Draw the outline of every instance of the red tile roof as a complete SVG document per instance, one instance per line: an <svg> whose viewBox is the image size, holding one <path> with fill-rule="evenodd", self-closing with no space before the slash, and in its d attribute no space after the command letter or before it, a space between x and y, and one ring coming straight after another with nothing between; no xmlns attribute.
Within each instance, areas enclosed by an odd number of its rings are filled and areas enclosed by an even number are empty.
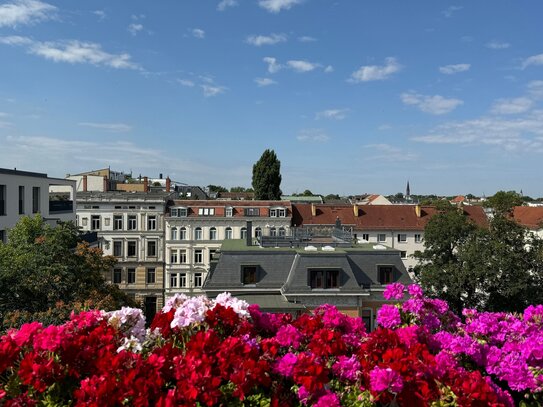
<svg viewBox="0 0 543 407"><path fill-rule="evenodd" d="M466 201L466 198L463 196L458 196L456 197L450 202L455 203L460 203Z"/></svg>
<svg viewBox="0 0 543 407"><path fill-rule="evenodd" d="M518 206L513 208L513 217L516 222L523 226L527 227L531 229L541 229L543 224L543 207Z"/></svg>
<svg viewBox="0 0 543 407"><path fill-rule="evenodd" d="M259 216L262 217L269 217L269 208L274 208L278 207L287 209L287 217L290 217L292 213L292 204L288 201L267 201L229 200L225 201L217 200L175 200L170 203L169 207L185 207L189 209L188 217L198 217L198 208L215 208L214 214L211 217L224 217L226 208L233 208L233 217L244 217L243 208L261 208ZM207 217L211 216L201 215Z"/></svg>

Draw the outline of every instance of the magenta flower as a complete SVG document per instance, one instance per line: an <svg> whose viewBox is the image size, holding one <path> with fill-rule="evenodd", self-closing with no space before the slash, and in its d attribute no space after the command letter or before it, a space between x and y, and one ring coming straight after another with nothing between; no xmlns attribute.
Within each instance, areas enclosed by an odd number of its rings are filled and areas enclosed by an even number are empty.
<svg viewBox="0 0 543 407"><path fill-rule="evenodd" d="M354 355L349 358L345 356L339 356L336 362L332 367L334 373L344 380L356 381L360 372L361 366L355 355Z"/></svg>
<svg viewBox="0 0 543 407"><path fill-rule="evenodd" d="M286 377L292 377L294 367L297 361L297 356L292 353L288 353L277 361L274 367L275 372L280 374Z"/></svg>
<svg viewBox="0 0 543 407"><path fill-rule="evenodd" d="M411 296L417 298L422 298L423 296L423 291L421 287L417 284L413 284L408 286L408 291Z"/></svg>
<svg viewBox="0 0 543 407"><path fill-rule="evenodd" d="M370 386L372 391L379 392L389 391L393 393L399 393L403 388L403 381L400 375L396 372L390 368L383 369L376 366L370 373Z"/></svg>
<svg viewBox="0 0 543 407"><path fill-rule="evenodd" d="M403 284L399 283L393 283L388 285L383 293L384 298L387 300L398 300L403 298L404 286Z"/></svg>
<svg viewBox="0 0 543 407"><path fill-rule="evenodd" d="M325 395L321 396L313 406L316 407L340 407L340 402L337 395L335 393L327 392Z"/></svg>
<svg viewBox="0 0 543 407"><path fill-rule="evenodd" d="M282 326L278 331L275 338L281 346L291 346L296 349L300 346L300 342L302 338L302 336L296 328L290 324Z"/></svg>
<svg viewBox="0 0 543 407"><path fill-rule="evenodd" d="M397 307L393 305L385 304L378 311L377 316L377 320L378 324L385 328L394 328L401 324L401 320L400 311Z"/></svg>

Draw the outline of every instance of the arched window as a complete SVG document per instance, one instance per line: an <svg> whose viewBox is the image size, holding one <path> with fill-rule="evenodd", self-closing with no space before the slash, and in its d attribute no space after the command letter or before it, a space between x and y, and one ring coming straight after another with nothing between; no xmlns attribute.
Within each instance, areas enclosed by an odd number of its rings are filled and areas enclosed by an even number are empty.
<svg viewBox="0 0 543 407"><path fill-rule="evenodd" d="M247 229L246 227L242 227L241 230L241 239L246 239L247 235Z"/></svg>
<svg viewBox="0 0 543 407"><path fill-rule="evenodd" d="M217 240L217 229L215 227L211 227L209 231L209 239L212 240Z"/></svg>
<svg viewBox="0 0 543 407"><path fill-rule="evenodd" d="M182 227L179 231L179 239L182 240L187 240L187 231L185 227Z"/></svg>
<svg viewBox="0 0 543 407"><path fill-rule="evenodd" d="M286 232L285 228L281 227L280 229L279 227L279 236L286 236Z"/></svg>
<svg viewBox="0 0 543 407"><path fill-rule="evenodd" d="M233 239L233 233L232 228L228 227L225 230L225 238L226 240L231 239Z"/></svg>
<svg viewBox="0 0 543 407"><path fill-rule="evenodd" d="M177 228L173 227L171 229L171 240L177 240L178 233L177 232Z"/></svg>
<svg viewBox="0 0 543 407"><path fill-rule="evenodd" d="M258 228L255 228L255 238L258 238L262 236L262 229L260 227L256 227Z"/></svg>
<svg viewBox="0 0 543 407"><path fill-rule="evenodd" d="M203 238L202 229L199 227L198 226L195 230L195 240L202 240Z"/></svg>

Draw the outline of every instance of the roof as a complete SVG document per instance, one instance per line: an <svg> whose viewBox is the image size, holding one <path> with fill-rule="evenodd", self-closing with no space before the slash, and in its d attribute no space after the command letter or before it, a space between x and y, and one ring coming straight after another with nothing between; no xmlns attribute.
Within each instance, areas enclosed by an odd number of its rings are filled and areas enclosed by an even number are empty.
<svg viewBox="0 0 543 407"><path fill-rule="evenodd" d="M104 201L130 201L145 200L143 201L156 200L165 201L173 194L171 193L159 191L144 192L136 191L108 191L104 192L100 191L88 191L86 192L77 192L76 196L78 201L91 201L95 200Z"/></svg>
<svg viewBox="0 0 543 407"><path fill-rule="evenodd" d="M230 200L252 200L254 197L254 192L218 192L217 194L217 198L219 199Z"/></svg>
<svg viewBox="0 0 543 407"><path fill-rule="evenodd" d="M244 217L252 218L265 217L269 217L269 209L274 208L286 208L285 219L290 218L292 211L292 206L290 202L286 201L263 201L241 200L230 201L212 200L175 200L170 202L170 207L184 207L189 209L187 217L195 217L204 216L208 218L218 217L223 218L226 216L226 208L233 208L232 217L237 218ZM214 208L214 215L199 215L198 208ZM244 208L257 208L261 209L258 215L245 215Z"/></svg>
<svg viewBox="0 0 543 407"><path fill-rule="evenodd" d="M541 229L543 225L543 207L518 206L513 208L513 217L515 221L521 225L531 229Z"/></svg>
<svg viewBox="0 0 543 407"><path fill-rule="evenodd" d="M280 196L282 201L302 202L306 202L323 203L323 199L320 195L314 196L299 196L289 195Z"/></svg>
<svg viewBox="0 0 543 407"><path fill-rule="evenodd" d="M39 173L26 171L22 171L15 169L10 169L0 168L0 174L14 175L21 176L29 176L34 177L47 178L47 174L43 173Z"/></svg>
<svg viewBox="0 0 543 407"><path fill-rule="evenodd" d="M454 203L460 203L466 201L466 198L464 196L460 195L461 196L455 196L457 197L453 198L451 202Z"/></svg>
<svg viewBox="0 0 543 407"><path fill-rule="evenodd" d="M423 230L428 222L438 211L434 206L397 205L327 205L293 204L293 225L298 226L321 225L334 225L338 217L344 226L351 226L359 230ZM464 213L480 226L487 226L487 219L482 207L474 206L463 207ZM417 215L417 208L420 208L420 216ZM314 206L315 215L313 215L312 206Z"/></svg>
<svg viewBox="0 0 543 407"><path fill-rule="evenodd" d="M284 310L288 309L295 310L301 310L306 308L300 304L295 304L288 301L283 295L279 294L259 294L261 295L238 293L240 294L236 294L236 298L243 300L250 304L255 304L259 305L260 309L263 311Z"/></svg>

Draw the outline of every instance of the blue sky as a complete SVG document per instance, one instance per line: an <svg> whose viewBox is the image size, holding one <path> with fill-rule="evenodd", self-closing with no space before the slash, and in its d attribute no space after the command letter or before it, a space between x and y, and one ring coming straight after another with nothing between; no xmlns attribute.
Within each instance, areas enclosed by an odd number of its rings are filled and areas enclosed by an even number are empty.
<svg viewBox="0 0 543 407"><path fill-rule="evenodd" d="M543 3L506 1L450 2L443 1L279 0L63 1L9 0L0 3L0 167L46 172L55 177L101 167L153 176L163 173L180 182L199 185L250 186L253 164L267 147L275 150L282 164L283 190L287 194L307 189L324 194L396 193L403 190L409 178L412 194L491 194L500 189L520 191L533 196L543 196L541 161L543 157Z"/></svg>

